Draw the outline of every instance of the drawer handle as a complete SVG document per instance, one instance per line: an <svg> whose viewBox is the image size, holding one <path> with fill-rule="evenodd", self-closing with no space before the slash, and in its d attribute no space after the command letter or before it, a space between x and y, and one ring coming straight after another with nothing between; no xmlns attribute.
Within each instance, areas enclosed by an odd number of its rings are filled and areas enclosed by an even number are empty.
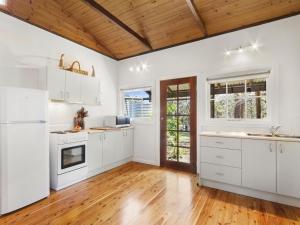
<svg viewBox="0 0 300 225"><path fill-rule="evenodd" d="M216 144L224 144L224 142L218 141L217 140Z"/></svg>
<svg viewBox="0 0 300 225"><path fill-rule="evenodd" d="M224 159L224 157L219 155L217 155L216 158L220 159Z"/></svg>
<svg viewBox="0 0 300 225"><path fill-rule="evenodd" d="M224 176L224 173L216 172L216 175L219 176Z"/></svg>

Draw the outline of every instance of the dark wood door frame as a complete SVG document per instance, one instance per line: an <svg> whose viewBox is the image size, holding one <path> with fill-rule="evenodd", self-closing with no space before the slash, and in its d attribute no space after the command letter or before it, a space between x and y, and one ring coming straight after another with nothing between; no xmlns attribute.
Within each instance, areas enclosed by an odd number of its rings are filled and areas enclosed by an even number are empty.
<svg viewBox="0 0 300 225"><path fill-rule="evenodd" d="M197 76L189 77L168 80L164 80L160 81L160 166L164 167L168 167L185 171L196 173L197 167ZM167 136L166 127L167 123L166 116L167 106L166 108L167 90L168 85L183 84L185 83L190 83L190 143L190 164L186 163L182 163L166 160L166 150L167 142L166 144Z"/></svg>

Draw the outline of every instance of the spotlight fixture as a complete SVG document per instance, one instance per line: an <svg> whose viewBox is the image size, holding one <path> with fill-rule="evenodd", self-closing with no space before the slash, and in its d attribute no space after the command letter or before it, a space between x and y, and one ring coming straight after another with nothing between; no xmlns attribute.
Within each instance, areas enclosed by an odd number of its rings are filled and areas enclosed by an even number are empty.
<svg viewBox="0 0 300 225"><path fill-rule="evenodd" d="M235 53L243 54L241 53L248 51L250 51L248 52L253 51L257 51L259 49L260 45L256 42L249 44L238 47L238 48L226 50L225 53L226 56L229 56Z"/></svg>
<svg viewBox="0 0 300 225"><path fill-rule="evenodd" d="M147 63L141 63L141 64L134 67L130 66L132 67L129 67L129 71L132 72L134 71L137 72L147 71L149 67Z"/></svg>
<svg viewBox="0 0 300 225"><path fill-rule="evenodd" d="M230 56L231 55L231 51L227 50L225 51L225 55Z"/></svg>

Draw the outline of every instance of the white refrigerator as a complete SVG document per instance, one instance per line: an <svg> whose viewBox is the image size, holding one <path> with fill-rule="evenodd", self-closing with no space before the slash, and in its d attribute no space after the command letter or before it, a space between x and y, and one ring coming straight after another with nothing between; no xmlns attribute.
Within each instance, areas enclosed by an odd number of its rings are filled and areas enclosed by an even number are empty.
<svg viewBox="0 0 300 225"><path fill-rule="evenodd" d="M48 196L49 194L49 145L48 120L48 92L40 90L32 89L4 87L0 87L0 214L4 214L16 210Z"/></svg>

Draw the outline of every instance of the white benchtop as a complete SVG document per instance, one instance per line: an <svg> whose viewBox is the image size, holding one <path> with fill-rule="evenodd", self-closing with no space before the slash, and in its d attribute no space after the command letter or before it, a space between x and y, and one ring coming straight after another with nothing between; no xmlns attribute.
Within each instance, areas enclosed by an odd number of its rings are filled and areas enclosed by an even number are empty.
<svg viewBox="0 0 300 225"><path fill-rule="evenodd" d="M264 136L257 136L249 135L245 132L232 132L214 131L206 131L199 134L202 136L221 137L233 138L250 139L268 140L275 141L281 141L296 142L300 142L300 138L279 137L275 136L270 137Z"/></svg>

